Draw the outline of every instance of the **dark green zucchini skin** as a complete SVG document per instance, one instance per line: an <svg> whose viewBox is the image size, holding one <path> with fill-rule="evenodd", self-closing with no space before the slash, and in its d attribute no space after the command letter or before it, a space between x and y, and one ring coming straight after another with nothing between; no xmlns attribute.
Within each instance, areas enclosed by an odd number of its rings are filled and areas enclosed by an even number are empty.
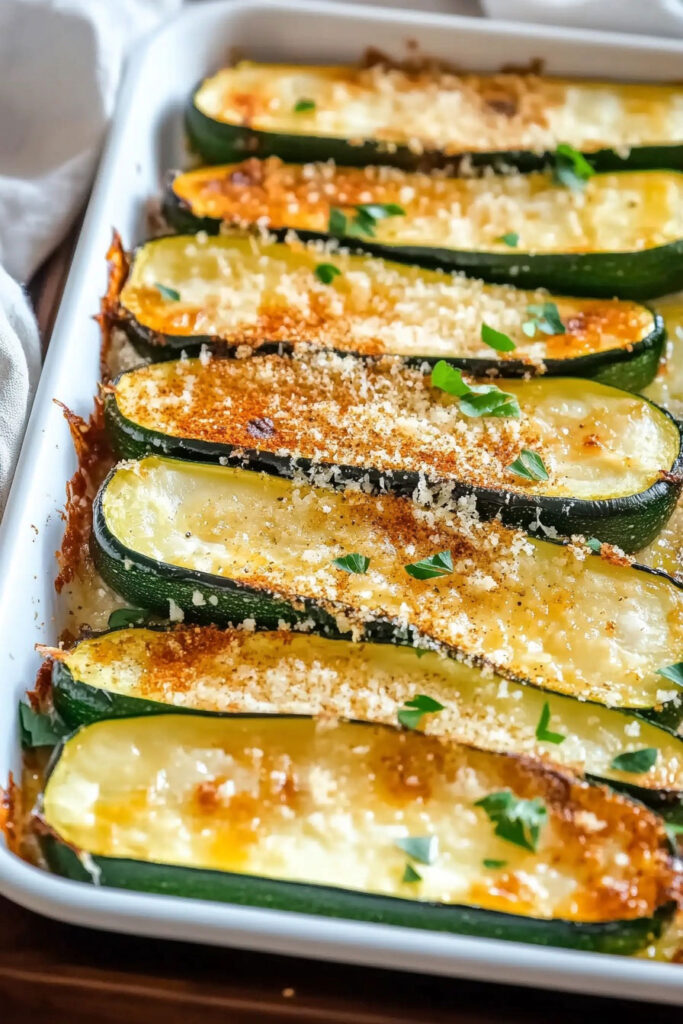
<svg viewBox="0 0 683 1024"><path fill-rule="evenodd" d="M230 717L230 713L215 712L187 707L179 707L144 698L127 696L93 686L75 678L70 670L63 662L54 661L52 671L52 697L55 710L63 721L72 729L106 719L164 714L172 710L174 714L188 714ZM658 813L670 823L683 824L683 793L673 790L657 790L587 774L586 779L624 793Z"/></svg>
<svg viewBox="0 0 683 1024"><path fill-rule="evenodd" d="M165 619L169 614L169 599L182 610L186 622L233 627L248 619L253 619L257 629L279 629L284 623L294 627L306 621L313 624L312 629L320 635L338 639L353 639L352 631L339 629L338 617L353 622L355 609L342 603L282 593L266 588L258 588L224 577L157 561L128 548L113 535L107 526L102 505L102 497L115 468L103 483L93 505L93 527L91 537L91 551L94 563L105 582L134 606L149 609ZM387 643L419 647L428 639L432 648L441 650L448 656L459 657L460 651L425 636L412 624L376 613L363 621L363 639L368 642ZM661 711L629 709L629 713L675 734L683 719L683 700L677 705L672 700ZM662 570L636 564L634 570L665 579L673 586L683 590L683 585ZM485 656L469 656L470 663L478 667L491 668ZM533 686L527 678L509 671L506 676L515 682ZM196 605L192 596L198 592L204 599L204 605ZM544 538L545 543L562 544L559 540Z"/></svg>
<svg viewBox="0 0 683 1024"><path fill-rule="evenodd" d="M249 157L265 158L274 155L289 163L323 162L331 159L341 166L361 166L371 164L387 164L407 170L427 170L444 167L456 174L464 161L475 167L515 167L522 171L540 170L551 162L553 154L549 152L536 153L525 150L478 152L449 155L437 150L416 153L403 144L389 150L385 144L371 139L356 146L346 139L260 131L215 120L198 109L192 95L186 109L185 126L191 147L208 163L215 164L238 162ZM683 170L683 145L661 145L637 146L630 149L627 156L621 158L613 149L603 149L585 154L596 171L664 169Z"/></svg>
<svg viewBox="0 0 683 1024"><path fill-rule="evenodd" d="M475 495L480 516L488 520L499 515L504 525L533 532L538 529L539 516L543 517L543 526L555 528L563 536L579 534L621 547L626 552L638 551L655 539L674 511L683 482L683 453L680 447L677 458L670 470L671 476L657 481L641 493L620 498L593 500L527 495L469 485L465 482L431 479L426 482L444 495L449 490L454 509L462 496ZM304 458L292 458L257 449L216 442L174 437L136 425L119 411L114 395L107 395L105 403L105 415L108 435L117 454L123 458L136 458L151 453L200 462L218 463L225 460L234 465L283 477L303 474L313 479L320 470L332 469L332 464ZM369 467L334 464L339 471L334 478L334 484L342 487L349 483L362 481L376 494L389 493L411 498L421 481L418 472L400 470L384 471ZM664 410L660 410L676 424L680 436L681 426Z"/></svg>
<svg viewBox="0 0 683 1024"><path fill-rule="evenodd" d="M554 919L544 920L497 912L475 907L431 903L358 892L336 887L278 880L242 874L118 858L94 856L90 859L97 874L97 884L117 888L340 918L347 918L370 922L591 951L619 954L634 953L661 935L674 913L675 903L662 904L652 917L602 923L585 923ZM43 854L51 870L65 877L83 882L94 882L92 870L88 870L78 852L54 835L45 835L40 840Z"/></svg>
<svg viewBox="0 0 683 1024"><path fill-rule="evenodd" d="M665 339L665 331L662 316L654 313L653 330L630 348L613 349L568 359L548 359L543 362L547 376L569 376L591 379L635 392L642 390L654 379L661 356ZM185 336L158 333L138 322L128 311L120 307L112 316L113 325L122 331L142 358L155 362L177 359L184 353L189 357L198 356L204 346L218 355L234 354L237 347L216 336L209 335ZM435 355L425 355L403 358L407 366L421 367L425 364L432 366L443 360L475 376L495 375L504 378L520 378L537 371L534 367L522 361ZM294 342L265 342L254 350L254 355L281 354L291 353L295 348ZM341 350L332 350L343 356L351 353ZM374 358L357 354L358 358Z"/></svg>
<svg viewBox="0 0 683 1024"><path fill-rule="evenodd" d="M683 239L650 249L634 252L561 253L537 254L520 251L502 252L467 251L411 245L386 245L367 238L353 236L340 239L341 243L372 255L397 262L467 274L490 283L510 284L523 289L545 288L558 294L607 298L617 297L642 301L683 289ZM181 233L195 233L202 230L212 234L218 234L222 221L216 218L195 216L186 202L177 197L171 182L166 188L162 209L167 222ZM331 236L323 233L297 230L297 234L304 241L329 241ZM288 229L268 229L280 241L287 235Z"/></svg>

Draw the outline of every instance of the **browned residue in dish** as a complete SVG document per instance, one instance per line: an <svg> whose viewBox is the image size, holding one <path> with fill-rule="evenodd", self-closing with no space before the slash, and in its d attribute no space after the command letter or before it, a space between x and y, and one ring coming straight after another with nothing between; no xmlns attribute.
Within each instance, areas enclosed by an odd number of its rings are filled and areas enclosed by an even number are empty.
<svg viewBox="0 0 683 1024"><path fill-rule="evenodd" d="M94 317L101 329L101 343L100 366L101 377L104 382L108 380L109 355L112 342L112 332L117 320L118 302L118 296L128 276L129 268L129 258L123 247L119 233L114 230L111 244L106 255L108 263L108 275L107 290L100 303L100 312Z"/></svg>
<svg viewBox="0 0 683 1024"><path fill-rule="evenodd" d="M59 402L68 424L78 461L77 469L66 485L67 498L63 517L66 524L61 547L56 553L59 569L55 582L57 593L77 575L82 575L90 565L89 542L92 524L92 503L99 486L114 461L104 426L102 400L96 396L92 416L86 421Z"/></svg>

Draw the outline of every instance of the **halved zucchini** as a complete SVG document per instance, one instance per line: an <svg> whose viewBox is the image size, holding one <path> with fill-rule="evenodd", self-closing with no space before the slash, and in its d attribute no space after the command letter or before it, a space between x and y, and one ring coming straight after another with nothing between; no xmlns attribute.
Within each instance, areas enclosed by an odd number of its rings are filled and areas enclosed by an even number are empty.
<svg viewBox="0 0 683 1024"><path fill-rule="evenodd" d="M203 80L187 105L186 124L192 145L208 162L231 162L249 156L278 156L293 163L332 159L341 165L392 164L405 167L449 165L466 156L472 164L503 162L528 170L537 168L563 142L589 154L598 169L683 167L683 89L677 84L631 84L543 77L533 74L459 75L427 69L411 72L379 64L369 67L262 64L245 61Z"/></svg>
<svg viewBox="0 0 683 1024"><path fill-rule="evenodd" d="M614 793L552 772L524 759L479 751L422 734L363 723L320 724L315 719L280 716L225 717L169 715L104 721L85 727L65 741L52 768L42 800L43 848L49 865L60 874L111 886L409 926L617 953L632 953L656 937L672 915L673 867L662 824L650 811Z"/></svg>
<svg viewBox="0 0 683 1024"><path fill-rule="evenodd" d="M671 726L683 717L678 691L656 672L683 656L683 591L664 575L630 565L623 555L610 561L579 548L530 539L494 523L481 523L466 498L456 512L421 508L407 499L315 487L244 470L154 457L116 466L100 489L94 505L93 556L104 580L134 605L194 621L253 624L274 629L291 622L331 635L401 643L425 643L489 668L507 678L604 704L642 711ZM334 562L352 553L371 560L363 573Z"/></svg>
<svg viewBox="0 0 683 1024"><path fill-rule="evenodd" d="M636 391L654 376L663 343L661 322L649 309L635 303L612 300L557 298L542 291L530 292L359 255L330 252L315 244L261 244L252 236L206 238L201 236L171 236L150 241L135 252L126 282L117 298L111 297L109 315L141 353L156 361L199 352L203 344L225 351L249 346L267 351L311 346L368 356L393 353L413 363L435 362L443 358L476 374L495 372L510 377L543 370L552 375L587 376ZM555 301L566 333L551 335L538 330L529 338L522 326L531 319L527 306ZM517 349L506 353L491 350L481 339L482 323L510 335ZM330 285L319 279L320 264L339 272ZM114 250L114 268L120 267L125 255Z"/></svg>
<svg viewBox="0 0 683 1024"><path fill-rule="evenodd" d="M683 741L660 728L618 711L554 694L550 701L544 691L506 681L432 652L368 643L357 643L283 631L250 632L203 626L181 626L171 631L145 628L124 629L86 638L53 662L53 702L60 716L73 727L103 719L173 711L321 714L395 724L401 707L422 694L443 705L443 711L425 715L420 725L428 732L487 750L537 756L626 790L674 821L683 821ZM649 770L638 773L619 771L611 767L614 757L646 748L657 750L657 760ZM551 725L539 730L547 703Z"/></svg>
<svg viewBox="0 0 683 1024"><path fill-rule="evenodd" d="M634 551L653 540L674 509L683 479L674 476L683 466L679 426L670 415L639 396L591 381L569 378L546 378L506 382L506 393L518 401L520 415L478 417L464 414L459 400L430 385L430 375L389 358L374 363L324 352L306 356L264 356L259 359L179 360L140 367L121 375L107 401L107 423L113 446L126 458L150 452L246 466L290 477L302 473L314 480L322 472L334 471L334 484L362 481L367 490L398 493L431 503L437 493L441 504L455 507L463 495L473 494L480 514L488 519L499 514L507 525L538 529L539 521L564 535L581 534ZM526 479L510 468L523 450L533 450L542 460L548 479Z"/></svg>
<svg viewBox="0 0 683 1024"><path fill-rule="evenodd" d="M667 339L665 355L655 378L643 392L646 396L666 408L679 420L683 420L683 295L678 294L659 301L657 305L663 317L667 335Z"/></svg>
<svg viewBox="0 0 683 1024"><path fill-rule="evenodd" d="M555 183L550 173L472 178L436 177L385 167L337 167L327 164L284 164L275 158L194 170L177 176L168 184L163 201L166 219L181 231L206 230L216 234L222 224L265 227L281 236L294 229L303 239L331 237L330 217L342 212L332 234L351 245L385 258L469 273L488 281L512 283L518 287L545 287L565 293L645 299L683 287L683 174L673 171L626 172L593 176L580 191ZM363 223L356 211L374 207L381 213L392 208L400 212Z"/></svg>

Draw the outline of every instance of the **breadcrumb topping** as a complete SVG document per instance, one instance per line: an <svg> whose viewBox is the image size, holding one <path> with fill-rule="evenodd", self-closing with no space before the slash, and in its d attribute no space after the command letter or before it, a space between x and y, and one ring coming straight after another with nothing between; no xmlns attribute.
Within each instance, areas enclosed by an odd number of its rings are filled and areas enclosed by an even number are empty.
<svg viewBox="0 0 683 1024"><path fill-rule="evenodd" d="M188 205L194 216L215 218L237 226L328 233L331 210L340 208L351 220L358 204L394 204L405 213L377 220L369 243L519 254L527 252L574 253L637 251L683 238L683 175L673 171L627 172L595 175L579 190L556 184L549 173L495 175L490 169L477 179L410 172L386 166L340 167L333 163L286 164L274 157L262 161L252 158L240 164L203 168L178 175L171 186L176 197ZM512 232L518 236L512 249L502 238Z"/></svg>
<svg viewBox="0 0 683 1024"><path fill-rule="evenodd" d="M518 398L521 417L472 417L464 414L457 399L430 385L430 375L389 357L371 363L326 352L300 356L263 356L255 360L193 359L153 364L124 375L115 387L118 410L132 424L176 438L194 439L248 451L269 452L285 460L307 459L317 464L423 474L429 483L452 482L513 492L601 499L641 492L659 479L660 468L672 466L681 444L676 426L643 398L588 381L543 379L501 382L502 389ZM524 449L541 455L549 480L536 481L519 476L510 467Z"/></svg>
<svg viewBox="0 0 683 1024"><path fill-rule="evenodd" d="M429 68L413 72L380 64L369 67L313 67L242 62L204 81L195 95L195 106L213 119L262 131L278 131L293 135L335 137L361 143L365 139L406 146L416 154L437 149L446 154L524 149L535 151L554 150L562 141L588 152L607 147L627 147L649 143L663 143L683 137L682 89L674 85L627 84L547 78L534 74L502 73L490 75L460 74ZM303 114L294 110L302 96L315 104Z"/></svg>
<svg viewBox="0 0 683 1024"><path fill-rule="evenodd" d="M264 243L251 236L169 236L149 242L135 253L128 278L120 293L118 317L132 318L149 330L153 343L164 344L164 335L188 338L202 336L234 346L278 342L372 355L390 353L416 358L450 356L483 358L494 364L504 359L522 361L539 370L545 359L567 359L610 349L629 349L653 330L653 313L634 302L553 297L566 332L552 336L538 331L530 338L522 328L529 319L528 304L541 304L549 299L544 290L524 291L505 285L490 285L466 277L343 252L321 242L304 244L291 237L288 243ZM512 352L495 352L481 340L482 323L509 335L517 347ZM339 271L332 284L324 284L314 272L320 263L329 263ZM174 290L178 297L170 300L157 285Z"/></svg>

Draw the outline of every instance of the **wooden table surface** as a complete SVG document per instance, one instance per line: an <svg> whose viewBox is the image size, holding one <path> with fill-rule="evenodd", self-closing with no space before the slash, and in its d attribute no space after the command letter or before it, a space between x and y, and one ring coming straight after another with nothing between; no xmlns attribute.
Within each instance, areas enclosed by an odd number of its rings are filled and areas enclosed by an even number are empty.
<svg viewBox="0 0 683 1024"><path fill-rule="evenodd" d="M23 1024L44 1021L49 1024L157 1024L185 1024L301 1022L308 1024L403 1024L455 1022L459 1024L573 1024L611 1019L623 1024L671 1022L681 1019L679 1009L594 998L317 962L292 958L96 932L47 920L0 899L0 1024ZM73 248L74 235L35 277L30 290L47 344Z"/></svg>

